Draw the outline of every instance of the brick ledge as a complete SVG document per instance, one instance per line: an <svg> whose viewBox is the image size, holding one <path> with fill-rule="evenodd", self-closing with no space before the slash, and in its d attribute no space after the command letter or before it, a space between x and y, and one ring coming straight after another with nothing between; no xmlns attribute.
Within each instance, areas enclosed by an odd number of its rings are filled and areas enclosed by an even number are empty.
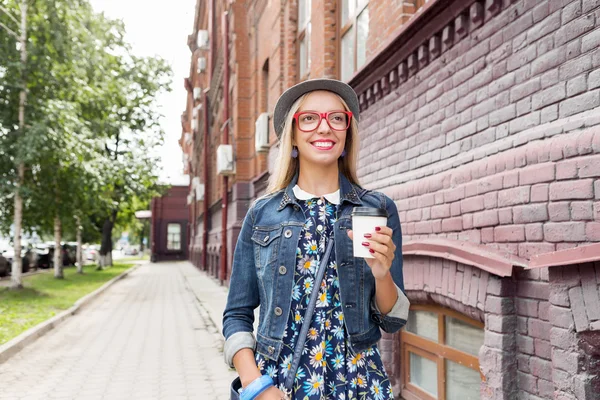
<svg viewBox="0 0 600 400"><path fill-rule="evenodd" d="M529 263L528 269L533 269L550 267L565 266L576 264L582 264L600 261L600 243L590 245L540 254L532 257Z"/></svg>
<svg viewBox="0 0 600 400"><path fill-rule="evenodd" d="M485 246L476 244L448 239L426 239L424 240L412 241L408 242L403 245L403 255L418 255L427 256L451 260L460 263L476 267L495 275L503 277L512 276L514 266L527 268L528 264L526 260L514 256L510 257L496 252Z"/></svg>

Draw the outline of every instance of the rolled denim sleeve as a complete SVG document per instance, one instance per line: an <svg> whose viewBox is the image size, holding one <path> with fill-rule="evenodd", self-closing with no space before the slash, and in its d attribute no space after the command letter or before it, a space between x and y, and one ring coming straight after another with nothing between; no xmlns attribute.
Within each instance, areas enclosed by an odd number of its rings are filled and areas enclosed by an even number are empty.
<svg viewBox="0 0 600 400"><path fill-rule="evenodd" d="M404 320L405 321L407 320L410 303L408 299L402 290L397 286L396 286L398 297L396 302L391 310L386 315L382 314L378 307L374 298L372 299L371 304L371 310L375 313L379 314L381 317L386 316Z"/></svg>
<svg viewBox="0 0 600 400"><path fill-rule="evenodd" d="M405 325L408 314L408 310L410 305L404 291L403 270L402 241L402 235L400 222L396 205L389 197L384 196L386 209L388 214L388 221L387 226L393 230L392 239L396 246L395 255L390 271L393 280L398 290L398 299L390 312L384 315L378 309L373 300L371 306L373 319L386 333L395 333Z"/></svg>
<svg viewBox="0 0 600 400"><path fill-rule="evenodd" d="M235 248L227 302L223 315L223 334L226 340L224 348L225 362L233 368L233 357L240 350L244 348L254 349L256 341L253 334L254 310L259 306L259 292L253 247L251 236L254 223L253 208L251 207L244 220Z"/></svg>

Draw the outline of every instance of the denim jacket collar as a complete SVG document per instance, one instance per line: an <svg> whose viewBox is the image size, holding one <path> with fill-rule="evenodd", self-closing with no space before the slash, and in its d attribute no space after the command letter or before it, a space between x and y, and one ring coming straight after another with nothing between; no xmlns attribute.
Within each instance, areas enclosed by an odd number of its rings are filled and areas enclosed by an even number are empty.
<svg viewBox="0 0 600 400"><path fill-rule="evenodd" d="M351 183L341 172L339 175L340 197L340 204L347 202L357 205L363 205L359 196L363 194L361 190L359 194L359 187ZM278 210L279 211L283 210L288 204L298 205L297 200L293 192L293 187L297 184L298 178L298 173L296 173L289 184L286 188L282 197Z"/></svg>

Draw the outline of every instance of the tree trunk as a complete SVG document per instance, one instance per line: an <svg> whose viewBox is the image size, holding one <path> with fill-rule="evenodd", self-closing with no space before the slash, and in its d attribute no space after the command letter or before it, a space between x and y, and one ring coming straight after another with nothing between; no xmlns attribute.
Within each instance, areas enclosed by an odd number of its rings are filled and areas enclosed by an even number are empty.
<svg viewBox="0 0 600 400"><path fill-rule="evenodd" d="M18 168L18 178L15 186L14 209L14 255L11 274L12 288L18 289L22 287L22 276L21 240L22 224L23 202L20 192L21 187L24 181L25 167L23 162L19 161ZM20 42L21 70L22 86L19 97L19 108L18 112L19 124L19 134L22 135L25 127L25 108L27 97L27 86L25 73L27 60L27 0L22 0L21 5L21 22L19 42Z"/></svg>
<svg viewBox="0 0 600 400"><path fill-rule="evenodd" d="M82 227L81 225L79 216L76 216L76 222L77 228L76 232L77 248L76 259L77 267L77 271L79 274L83 274L83 263L82 240Z"/></svg>
<svg viewBox="0 0 600 400"><path fill-rule="evenodd" d="M140 237L140 255L143 255L144 250L144 246L145 228L145 222L146 221L142 220L142 225Z"/></svg>
<svg viewBox="0 0 600 400"><path fill-rule="evenodd" d="M101 246L100 250L99 263L97 269L104 269L104 267L112 265L112 231L114 223L112 218L107 218L104 222L102 230L102 235ZM113 216L116 216L116 212L113 212Z"/></svg>
<svg viewBox="0 0 600 400"><path fill-rule="evenodd" d="M61 223L60 219L57 215L54 220L54 236L55 240L54 259L54 277L58 279L64 279L62 264L62 257L61 234Z"/></svg>

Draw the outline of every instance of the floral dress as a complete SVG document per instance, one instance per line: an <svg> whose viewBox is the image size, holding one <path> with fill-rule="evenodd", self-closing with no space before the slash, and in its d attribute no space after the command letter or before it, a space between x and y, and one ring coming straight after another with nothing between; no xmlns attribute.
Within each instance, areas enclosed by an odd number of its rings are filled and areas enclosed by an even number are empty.
<svg viewBox="0 0 600 400"><path fill-rule="evenodd" d="M292 399L297 400L319 400L324 399L355 400L383 400L393 399L391 386L376 345L358 354L354 354L348 345L343 313L341 305L337 267L334 250L332 251L328 263L326 273L320 286L320 292L310 325L292 391ZM333 234L333 226L335 222L337 206L325 199L314 198L309 200L298 200L306 216L297 251L291 309L283 339L284 345L277 362L265 358L256 352L256 359L260 373L270 375L277 386L283 389L286 377L291 367L291 362L295 344L304 321L304 317L321 259L324 255L329 236Z"/></svg>

